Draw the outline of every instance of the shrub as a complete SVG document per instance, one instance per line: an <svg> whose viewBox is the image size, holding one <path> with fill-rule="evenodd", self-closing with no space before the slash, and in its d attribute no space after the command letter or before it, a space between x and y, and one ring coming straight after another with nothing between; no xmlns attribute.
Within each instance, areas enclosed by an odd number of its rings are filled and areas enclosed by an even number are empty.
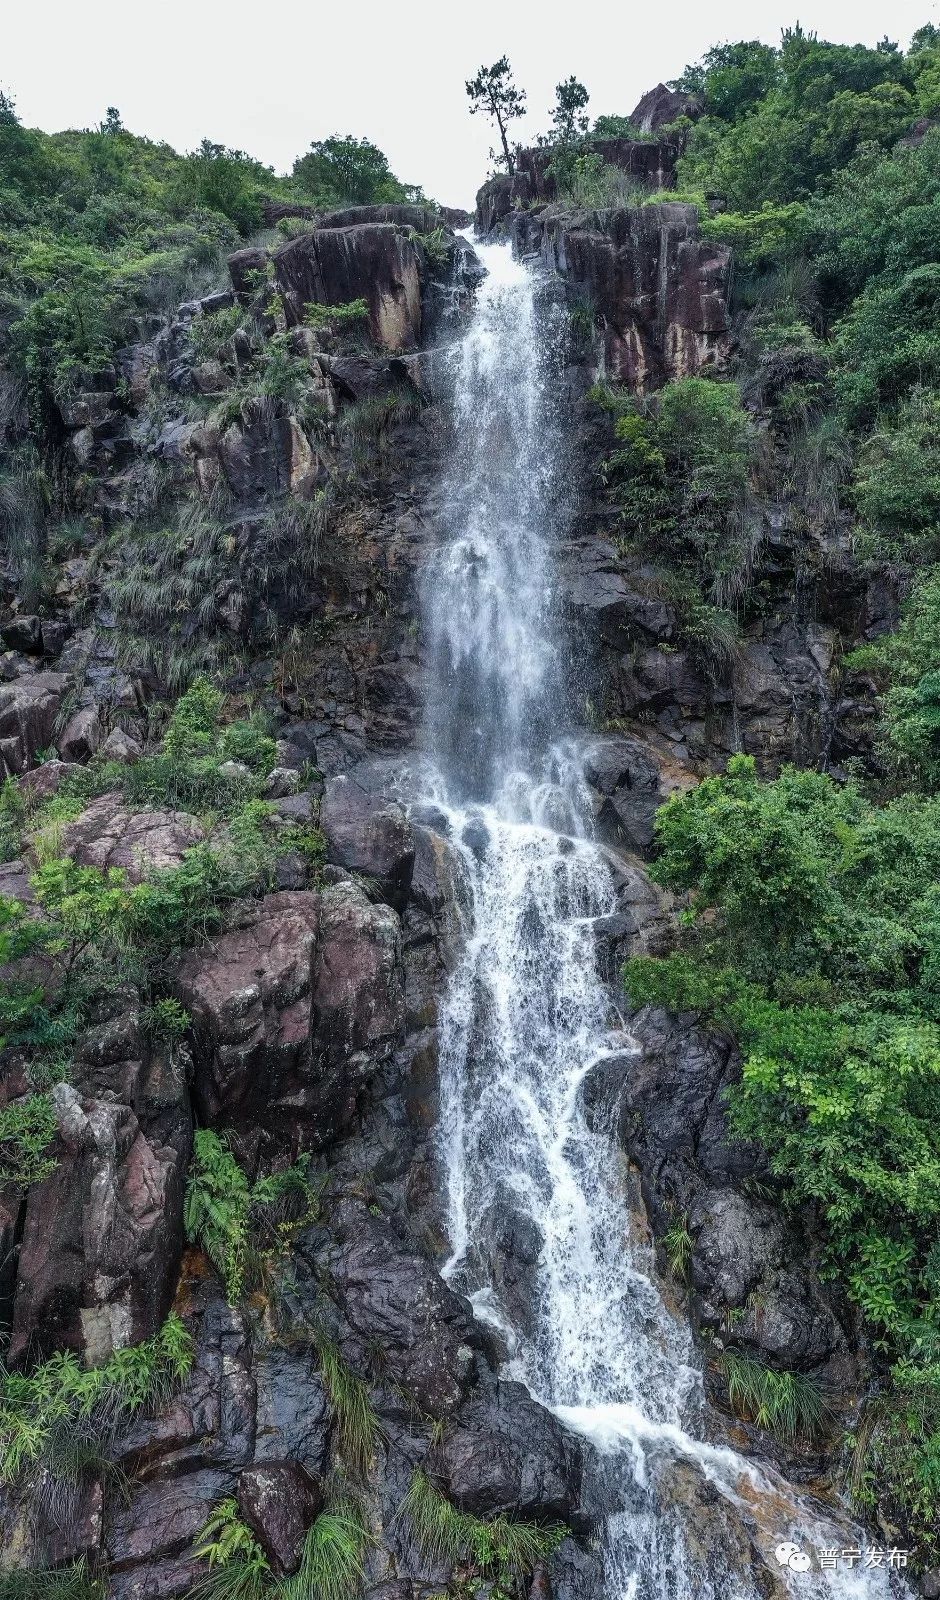
<svg viewBox="0 0 940 1600"><path fill-rule="evenodd" d="M0 1600L106 1600L105 1579L94 1577L83 1556L79 1561L68 1566L54 1569L10 1570L0 1572Z"/></svg>
<svg viewBox="0 0 940 1600"><path fill-rule="evenodd" d="M849 1482L855 1504L872 1513L880 1507L893 1523L907 1528L915 1541L919 1559L925 1564L934 1563L940 1553L940 1525L936 1516L940 1496L940 1365L923 1368L901 1363L895 1370L893 1386L869 1403L855 1439Z"/></svg>
<svg viewBox="0 0 940 1600"><path fill-rule="evenodd" d="M884 562L922 565L940 557L940 396L919 390L898 409L897 415L869 437L861 449L855 481L855 498L863 523L862 554Z"/></svg>
<svg viewBox="0 0 940 1600"><path fill-rule="evenodd" d="M881 752L899 777L932 791L940 787L940 568L934 567L916 578L897 631L884 637L846 657L846 668L873 671L886 686L881 706L883 721Z"/></svg>
<svg viewBox="0 0 940 1600"><path fill-rule="evenodd" d="M643 551L652 550L709 587L711 598L721 606L746 586L754 545L748 510L752 432L736 385L693 377L668 385L651 402L618 402L616 395L603 401L605 408L620 412L613 427L618 447L606 459L602 473L613 498L619 506L625 537Z"/></svg>
<svg viewBox="0 0 940 1600"><path fill-rule="evenodd" d="M49 1153L56 1133L56 1122L49 1097L45 1094L32 1094L20 1100L13 1100L0 1110L0 1183L7 1183L24 1189L46 1177L56 1166L55 1158Z"/></svg>

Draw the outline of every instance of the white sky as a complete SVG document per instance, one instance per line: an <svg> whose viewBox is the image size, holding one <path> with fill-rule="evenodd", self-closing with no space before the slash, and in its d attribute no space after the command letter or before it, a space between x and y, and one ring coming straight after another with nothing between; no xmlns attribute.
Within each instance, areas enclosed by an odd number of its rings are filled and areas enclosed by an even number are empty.
<svg viewBox="0 0 940 1600"><path fill-rule="evenodd" d="M385 150L397 175L447 205L469 205L485 173L492 136L484 118L468 116L464 80L505 52L528 95L529 116L515 127L524 143L546 127L555 84L572 72L589 87L592 114L629 112L646 88L677 74L715 42L756 36L773 44L798 15L804 26L833 41L874 43L886 33L905 46L913 30L927 21L938 22L938 0L690 0L540 0L434 0L280 0L268 6L254 0L5 0L0 85L14 94L23 123L49 130L95 125L115 103L129 129L189 150L204 136L241 148L283 171L315 139L338 133L369 137Z"/></svg>

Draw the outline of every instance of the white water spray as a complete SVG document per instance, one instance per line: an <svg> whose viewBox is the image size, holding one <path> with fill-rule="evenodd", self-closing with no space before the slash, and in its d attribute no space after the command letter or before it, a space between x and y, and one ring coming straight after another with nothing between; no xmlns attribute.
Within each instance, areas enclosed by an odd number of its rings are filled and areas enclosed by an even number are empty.
<svg viewBox="0 0 940 1600"><path fill-rule="evenodd" d="M505 1340L508 1372L588 1442L589 1505L605 1519L605 1600L756 1600L766 1589L749 1565L751 1541L767 1550L788 1537L812 1550L842 1544L848 1529L813 1520L792 1491L729 1449L699 1440L705 1403L687 1328L669 1312L655 1283L649 1247L636 1237L626 1201L626 1172L614 1138L589 1121L584 1088L599 1063L634 1051L597 969L594 923L615 909L615 885L606 857L591 841L589 800L573 753L560 738L565 716L558 621L553 608L551 546L560 526L566 463L555 405L565 321L548 286L500 245L479 248L488 272L465 337L446 354L456 444L441 490L446 510L438 552L427 573L425 600L433 668L427 722L437 778L428 797L444 813L464 879L468 905L466 942L442 1005L440 1026L442 1150L451 1254L444 1271ZM886 1572L781 1572L781 1583L802 1596L881 1597L889 1592ZM694 1529L680 1483L689 1467L705 1485L706 1511L698 1500ZM733 1550L722 1541L738 1518Z"/></svg>

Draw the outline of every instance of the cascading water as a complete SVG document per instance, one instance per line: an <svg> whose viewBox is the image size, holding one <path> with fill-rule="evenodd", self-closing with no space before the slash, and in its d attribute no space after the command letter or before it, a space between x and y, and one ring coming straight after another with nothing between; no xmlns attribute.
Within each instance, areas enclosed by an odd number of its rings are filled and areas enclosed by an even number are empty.
<svg viewBox="0 0 940 1600"><path fill-rule="evenodd" d="M669 1312L655 1283L648 1248L632 1235L623 1165L613 1138L589 1123L584 1090L592 1070L612 1056L629 1057L632 1045L597 969L594 924L615 909L615 881L606 855L590 840L590 808L574 750L562 738L565 712L560 623L553 610L551 544L563 521L565 458L556 397L566 321L551 287L499 245L479 248L488 272L464 337L442 354L456 444L441 487L442 537L426 578L425 606L432 665L427 724L435 774L428 798L443 812L462 873L467 907L465 944L442 1005L440 1028L442 1151L451 1253L445 1272L504 1338L508 1371L588 1442L588 1500L604 1522L604 1600L754 1600L767 1589L749 1565L750 1540L768 1551L787 1537L811 1549L842 1547L851 1528L829 1524L800 1504L794 1491L727 1448L700 1440L705 1409L688 1330ZM794 1571L780 1567L781 1581L801 1595L886 1596L893 1581L883 1570ZM709 1491L713 1536L690 1526L680 1482L690 1466ZM749 1533L728 1535L736 1517Z"/></svg>

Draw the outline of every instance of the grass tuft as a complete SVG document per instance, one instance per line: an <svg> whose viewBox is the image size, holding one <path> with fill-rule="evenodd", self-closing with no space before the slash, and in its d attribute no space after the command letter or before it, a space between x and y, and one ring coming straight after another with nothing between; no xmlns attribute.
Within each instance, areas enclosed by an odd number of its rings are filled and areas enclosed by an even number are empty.
<svg viewBox="0 0 940 1600"><path fill-rule="evenodd" d="M754 1358L729 1350L721 1354L718 1364L724 1376L732 1409L741 1419L765 1428L785 1443L794 1444L801 1440L811 1441L824 1432L830 1410L817 1380L803 1374L777 1371Z"/></svg>

